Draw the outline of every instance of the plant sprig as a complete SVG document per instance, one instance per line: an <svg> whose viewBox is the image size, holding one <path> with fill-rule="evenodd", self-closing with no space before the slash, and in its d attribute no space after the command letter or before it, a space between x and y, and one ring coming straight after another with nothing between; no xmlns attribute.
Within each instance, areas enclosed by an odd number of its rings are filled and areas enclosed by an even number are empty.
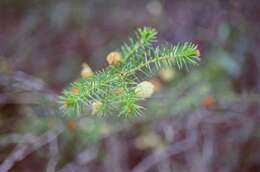
<svg viewBox="0 0 260 172"><path fill-rule="evenodd" d="M199 52L196 45L190 42L180 43L174 46L170 44L167 44L154 47L153 45L157 40L157 32L154 28L145 27L137 30L135 38L130 38L128 43L124 43L119 50L111 53L107 56L107 60L110 65L106 68L93 74L90 68L86 64L80 79L72 83L69 88L65 89L59 99L60 107L66 115L71 115L88 113L91 109L93 114L105 115L108 114L117 114L126 117L137 114L141 114L143 107L138 104L140 100L150 97L153 92L153 86L148 82L140 82L137 73L140 71L149 75L150 73L163 68L176 66L180 69L189 65L194 65L198 64L199 58Z"/></svg>

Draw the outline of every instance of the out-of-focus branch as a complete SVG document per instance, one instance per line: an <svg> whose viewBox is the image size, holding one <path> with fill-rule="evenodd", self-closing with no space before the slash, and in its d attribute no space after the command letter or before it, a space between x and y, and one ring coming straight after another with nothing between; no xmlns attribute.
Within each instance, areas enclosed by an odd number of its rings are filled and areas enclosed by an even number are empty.
<svg viewBox="0 0 260 172"><path fill-rule="evenodd" d="M144 172L150 169L153 165L158 163L172 156L185 151L191 148L194 144L195 143L191 142L191 139L187 139L176 143L169 147L164 150L160 151L158 151L152 154L139 163L132 171L133 172Z"/></svg>
<svg viewBox="0 0 260 172"><path fill-rule="evenodd" d="M49 153L50 158L47 164L46 172L55 172L56 166L58 162L59 158L59 153L58 140L56 136L54 139L52 138L54 137L55 133L50 133L48 137L49 140L52 140L53 139L53 141L50 141L49 148Z"/></svg>
<svg viewBox="0 0 260 172"><path fill-rule="evenodd" d="M30 133L23 134L11 133L13 134L9 134L1 135L0 146L2 146L10 144L16 144L29 143L27 144L34 142L32 141L36 139L36 136L35 136Z"/></svg>
<svg viewBox="0 0 260 172"><path fill-rule="evenodd" d="M75 169L77 169L81 166L91 161L92 160L93 160L97 157L98 153L98 148L95 146L92 147L87 149L83 151L79 154L77 156L74 161L70 162L63 167L63 168L58 171L61 172L66 172L75 171ZM84 170L87 171L87 167L85 167Z"/></svg>
<svg viewBox="0 0 260 172"><path fill-rule="evenodd" d="M54 132L55 131L50 131L35 139L29 144L18 144L11 154L6 158L0 166L0 172L6 172L10 170L15 164L15 163L24 159L29 155L35 151L48 144L55 140L58 136L63 130L64 129L59 129L58 131Z"/></svg>

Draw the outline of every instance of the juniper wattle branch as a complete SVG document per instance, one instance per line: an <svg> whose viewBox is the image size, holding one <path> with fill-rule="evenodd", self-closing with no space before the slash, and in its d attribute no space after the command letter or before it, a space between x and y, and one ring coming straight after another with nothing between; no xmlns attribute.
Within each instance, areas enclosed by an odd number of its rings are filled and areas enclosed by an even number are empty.
<svg viewBox="0 0 260 172"><path fill-rule="evenodd" d="M89 66L84 63L80 79L72 83L69 88L65 89L59 99L60 107L67 115L83 114L88 111L89 108L93 112L88 114L98 114L102 115L111 114L117 114L126 117L133 114L141 114L143 107L137 104L138 102L151 96L153 92L153 86L147 81L141 82L137 75L138 70L139 71L150 74L150 73L166 67L171 67L176 66L180 69L186 67L190 64L194 65L198 64L200 53L195 44L189 42L181 43L175 45L167 44L154 47L153 44L157 39L157 31L152 28L146 27L137 30L135 38L130 38L128 43L124 43L122 47L117 51L109 53L107 57L108 67L93 74Z"/></svg>

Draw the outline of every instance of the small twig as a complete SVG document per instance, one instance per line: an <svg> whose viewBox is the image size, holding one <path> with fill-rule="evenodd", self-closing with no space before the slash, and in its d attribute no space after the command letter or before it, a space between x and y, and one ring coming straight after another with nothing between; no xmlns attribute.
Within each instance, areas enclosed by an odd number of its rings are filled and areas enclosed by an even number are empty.
<svg viewBox="0 0 260 172"><path fill-rule="evenodd" d="M58 156L59 150L58 145L58 141L57 137L51 142L50 143L49 148L50 154L50 158L47 164L46 172L55 172L56 166L58 162L59 157ZM50 133L50 136L49 134L48 139L52 139L54 134L55 133Z"/></svg>
<svg viewBox="0 0 260 172"><path fill-rule="evenodd" d="M10 144L17 144L28 143L32 143L37 137L33 135L30 133L24 134L13 133L9 134L1 135L0 146L2 146Z"/></svg>
<svg viewBox="0 0 260 172"><path fill-rule="evenodd" d="M65 165L64 166L63 168L58 171L60 172L64 172L71 171L71 169L76 169L85 164L96 158L98 153L98 150L96 146L94 146L94 147L86 149L87 150L83 151L79 154L77 156L74 161L72 161Z"/></svg>
<svg viewBox="0 0 260 172"><path fill-rule="evenodd" d="M18 144L11 154L6 158L0 166L0 172L6 172L10 170L15 164L15 163L24 159L29 155L40 148L50 143L57 138L57 136L64 130L60 129L56 132L50 131L37 138L30 144ZM49 137L51 134L51 136L48 140L48 135Z"/></svg>
<svg viewBox="0 0 260 172"><path fill-rule="evenodd" d="M194 144L191 138L189 138L187 139L174 144L166 149L159 152L156 152L152 154L139 163L132 171L133 172L144 172L148 170L155 164L159 163L159 162L164 160L172 156L185 151L191 148L193 145Z"/></svg>

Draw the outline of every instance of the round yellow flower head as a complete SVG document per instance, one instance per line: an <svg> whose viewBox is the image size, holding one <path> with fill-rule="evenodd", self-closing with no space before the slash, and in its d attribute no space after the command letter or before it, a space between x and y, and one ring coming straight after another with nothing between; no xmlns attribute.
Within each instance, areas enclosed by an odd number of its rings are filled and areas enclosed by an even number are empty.
<svg viewBox="0 0 260 172"><path fill-rule="evenodd" d="M100 111L103 104L102 102L98 101L94 102L92 104L92 115L94 115L98 113Z"/></svg>
<svg viewBox="0 0 260 172"><path fill-rule="evenodd" d="M144 98L148 98L151 97L154 92L154 85L150 82L146 81L142 81L144 82L139 83L135 89L135 91L138 97Z"/></svg>
<svg viewBox="0 0 260 172"><path fill-rule="evenodd" d="M112 52L108 54L106 59L109 65L115 65L119 64L122 60L121 55L119 52L113 51L115 52Z"/></svg>
<svg viewBox="0 0 260 172"><path fill-rule="evenodd" d="M159 74L160 78L164 81L168 82L172 80L172 78L173 80L175 76L175 72L174 69L170 68L165 68L161 70Z"/></svg>
<svg viewBox="0 0 260 172"><path fill-rule="evenodd" d="M92 70L89 66L88 64L84 63L83 63L81 72L81 76L84 78L88 78L94 75L93 71Z"/></svg>

